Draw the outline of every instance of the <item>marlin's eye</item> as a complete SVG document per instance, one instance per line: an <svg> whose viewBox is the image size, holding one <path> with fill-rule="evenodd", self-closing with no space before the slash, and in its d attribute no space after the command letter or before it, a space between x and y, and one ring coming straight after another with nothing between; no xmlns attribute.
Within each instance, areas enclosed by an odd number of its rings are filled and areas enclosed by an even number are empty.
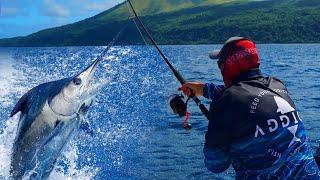
<svg viewBox="0 0 320 180"><path fill-rule="evenodd" d="M76 85L81 85L82 82L80 78L75 78L74 80L73 78L73 83Z"/></svg>

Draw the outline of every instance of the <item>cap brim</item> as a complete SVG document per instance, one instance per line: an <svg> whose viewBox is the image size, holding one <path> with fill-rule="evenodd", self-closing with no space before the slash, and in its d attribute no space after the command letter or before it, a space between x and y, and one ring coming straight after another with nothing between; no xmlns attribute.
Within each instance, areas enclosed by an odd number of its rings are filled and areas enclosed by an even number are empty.
<svg viewBox="0 0 320 180"><path fill-rule="evenodd" d="M209 58L214 59L219 59L220 54L220 50L215 50L209 53Z"/></svg>

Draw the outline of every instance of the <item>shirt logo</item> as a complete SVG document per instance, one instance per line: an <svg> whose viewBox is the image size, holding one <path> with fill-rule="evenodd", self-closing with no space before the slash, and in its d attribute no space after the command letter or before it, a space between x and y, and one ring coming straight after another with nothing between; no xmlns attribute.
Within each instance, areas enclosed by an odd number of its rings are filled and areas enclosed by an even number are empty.
<svg viewBox="0 0 320 180"><path fill-rule="evenodd" d="M274 96L274 99L276 103L278 108L277 112L283 114L284 114L291 112L296 110L287 102L287 101L280 97L276 96Z"/></svg>
<svg viewBox="0 0 320 180"><path fill-rule="evenodd" d="M296 136L296 135L298 128L298 120L302 121L301 120L299 116L297 111L284 99L280 97L274 95L274 99L277 106L277 112L278 116L276 118L270 119L267 120L267 128L262 129L259 125L256 125L255 139L256 138L260 136L264 136L266 133L270 133L274 132L280 128L287 128L287 129L293 136L293 137L288 147L290 147L296 142L301 142L301 139Z"/></svg>

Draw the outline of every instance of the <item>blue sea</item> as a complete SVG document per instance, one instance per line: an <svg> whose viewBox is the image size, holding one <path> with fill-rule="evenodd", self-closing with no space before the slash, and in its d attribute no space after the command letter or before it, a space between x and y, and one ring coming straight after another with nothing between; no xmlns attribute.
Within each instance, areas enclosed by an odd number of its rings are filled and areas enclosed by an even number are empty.
<svg viewBox="0 0 320 180"><path fill-rule="evenodd" d="M87 118L94 131L94 137L80 131L68 145L62 153L56 166L49 179L234 179L234 172L232 168L221 174L215 175L207 171L204 165L202 150L204 143L204 137L207 127L207 121L193 102L188 103L193 129L189 131L182 128L181 124L183 120L174 115L168 105L168 97L177 91L179 84L165 65L153 46L117 46L112 48L101 64L95 76L95 84L105 84L88 113ZM19 117L9 118L9 114L20 97L33 87L43 83L75 75L86 67L102 52L105 47L61 47L57 48L0 48L0 179L8 179L9 175L11 150ZM288 45L264 44L258 46L261 56L262 70L264 74L274 76L283 80L296 104L301 117L305 124L311 145L316 148L320 133L320 44L292 44ZM222 84L220 73L215 62L208 58L209 51L222 45L187 45L185 46L161 46L166 55L187 80L194 81L213 82L217 84ZM210 101L200 98L208 106Z"/></svg>

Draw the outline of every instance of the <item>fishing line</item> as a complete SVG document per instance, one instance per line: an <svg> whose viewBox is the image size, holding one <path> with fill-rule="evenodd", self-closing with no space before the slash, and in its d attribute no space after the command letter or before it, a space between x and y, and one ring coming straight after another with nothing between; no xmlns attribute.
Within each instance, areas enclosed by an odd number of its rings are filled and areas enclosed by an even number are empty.
<svg viewBox="0 0 320 180"><path fill-rule="evenodd" d="M107 54L110 49L115 43L119 38L120 36L126 28L128 26L128 22L130 17L129 15L127 23L123 26L121 30L115 35L111 42L109 42L109 43L102 53L97 57L95 61L98 62L102 61L103 59Z"/></svg>
<svg viewBox="0 0 320 180"><path fill-rule="evenodd" d="M149 45L147 42L140 29L138 26L138 25L135 19L133 19L133 21L137 28L140 34L140 35L143 40L145 44L145 45Z"/></svg>
<svg viewBox="0 0 320 180"><path fill-rule="evenodd" d="M130 16L133 15L133 18L132 19L141 37L145 44L145 45L149 45L145 39L145 38L142 33L135 19L135 17L133 13L132 15L132 10L131 10L129 5L130 4L126 3L128 10L130 14Z"/></svg>
<svg viewBox="0 0 320 180"><path fill-rule="evenodd" d="M135 16L137 20L141 26L147 36L158 51L160 55L168 66L174 75L177 79L182 85L186 83L186 81L182 76L179 71L177 71L169 61L157 44L156 42L151 35L144 25L143 23L137 14L130 0L127 0L131 8L131 9ZM197 104L201 111L209 121L209 112L207 109L195 95L191 95L190 98L192 98L196 104Z"/></svg>

